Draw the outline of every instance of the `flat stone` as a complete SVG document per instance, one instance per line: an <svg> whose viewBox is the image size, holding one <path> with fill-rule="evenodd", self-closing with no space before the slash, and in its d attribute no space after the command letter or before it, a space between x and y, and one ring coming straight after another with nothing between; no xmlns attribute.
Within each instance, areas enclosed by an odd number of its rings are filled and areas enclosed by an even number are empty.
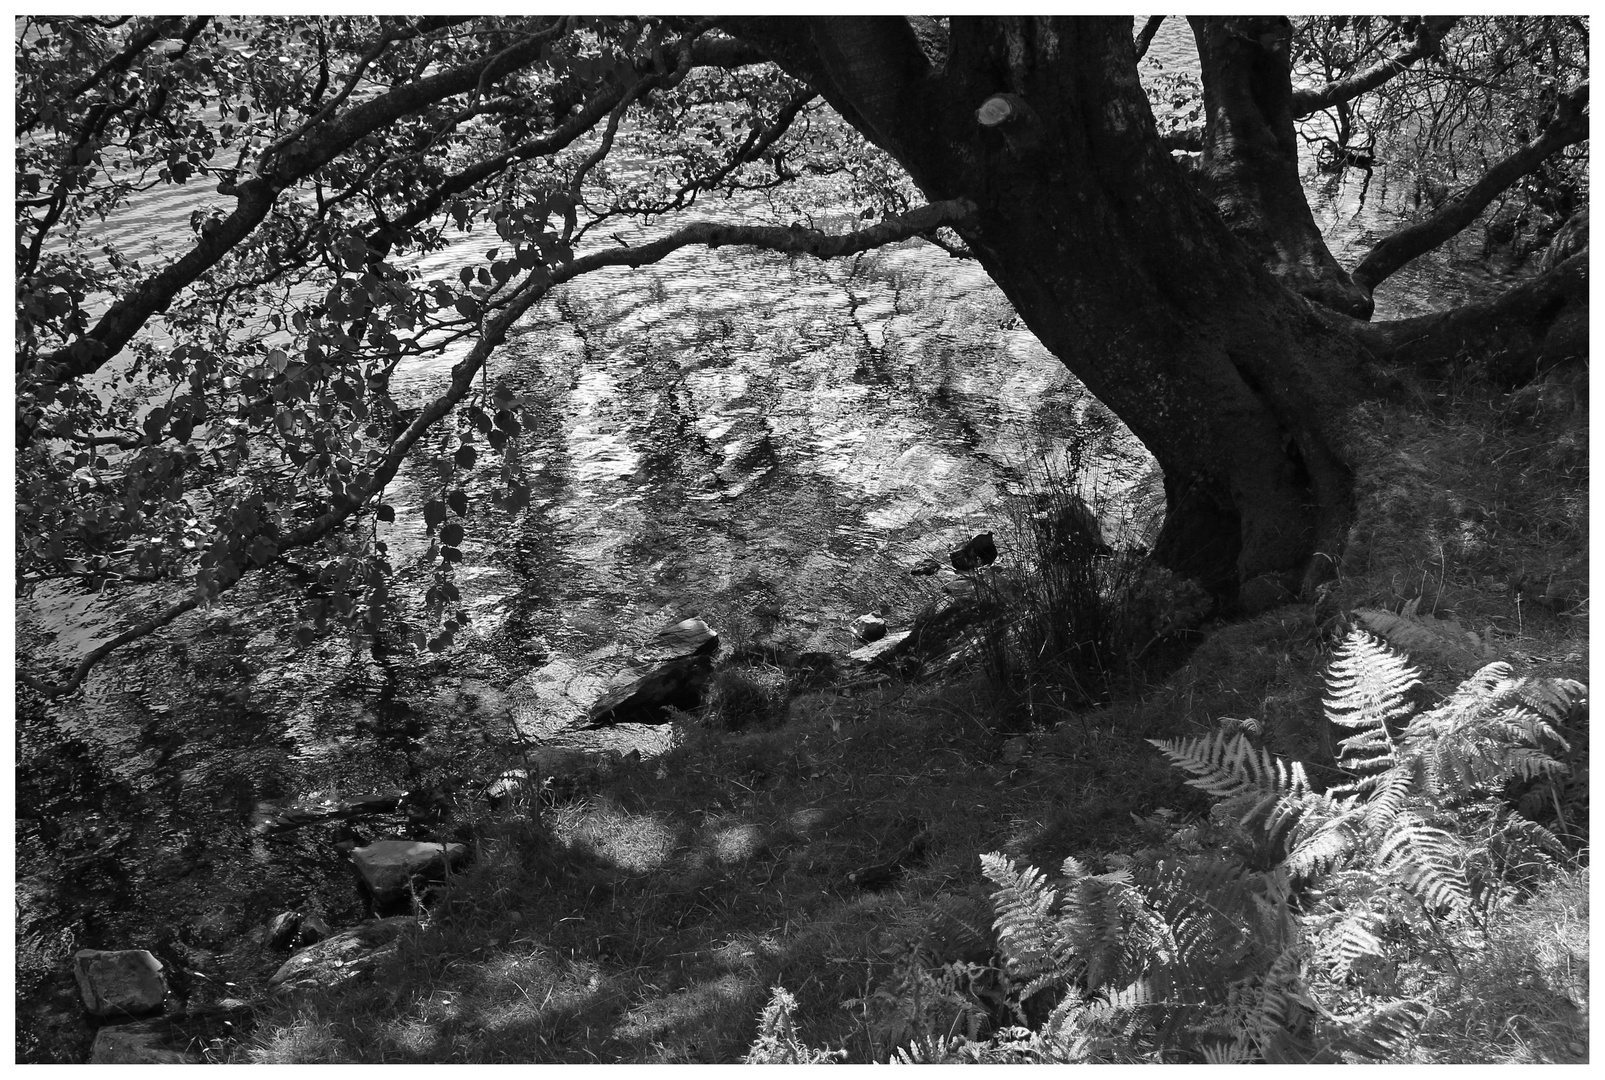
<svg viewBox="0 0 1605 1080"><path fill-rule="evenodd" d="M353 862L377 903L384 904L400 900L408 894L410 880L416 877L440 878L444 876L450 866L454 866L466 858L467 848L461 844L446 844L401 840L383 840L355 849L351 854Z"/></svg>
<svg viewBox="0 0 1605 1080"><path fill-rule="evenodd" d="M884 654L893 650L909 636L910 631L904 631L889 635L848 653L848 658L852 660L865 663L874 661Z"/></svg>
<svg viewBox="0 0 1605 1080"><path fill-rule="evenodd" d="M305 989L328 989L370 974L381 959L396 952L399 947L398 939L403 932L418 927L418 919L408 916L370 921L336 934L292 956L271 977L268 984L270 992L286 994Z"/></svg>
<svg viewBox="0 0 1605 1080"><path fill-rule="evenodd" d="M74 957L74 971L83 1001L90 1012L95 1016L135 1015L160 1009L166 991L161 962L146 950L101 951L97 950L79 950Z"/></svg>
<svg viewBox="0 0 1605 1080"><path fill-rule="evenodd" d="M89 1064L200 1064L199 1058L172 1048L167 1042L170 1036L170 1026L164 1021L149 1021L141 1023L104 1026L97 1032L89 1058Z"/></svg>

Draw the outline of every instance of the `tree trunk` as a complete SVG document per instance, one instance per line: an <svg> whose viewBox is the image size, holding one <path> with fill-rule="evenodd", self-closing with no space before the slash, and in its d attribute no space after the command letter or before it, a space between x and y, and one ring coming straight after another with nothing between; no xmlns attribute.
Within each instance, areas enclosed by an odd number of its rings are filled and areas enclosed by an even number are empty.
<svg viewBox="0 0 1605 1080"><path fill-rule="evenodd" d="M1286 17L1190 17L1200 57L1206 120L1205 148L1200 175L1204 191L1216 204L1229 227L1289 287L1331 309L1360 318L1368 318L1373 308L1370 294L1356 286L1332 256L1314 221L1301 185L1289 58L1292 29Z"/></svg>
<svg viewBox="0 0 1605 1080"><path fill-rule="evenodd" d="M1317 552L1336 553L1351 515L1352 483L1342 444L1344 408L1358 400L1358 349L1261 267L1187 181L1160 143L1137 73L1129 18L952 19L946 54L927 55L901 19L733 20L730 26L821 92L848 120L898 159L930 199L969 198L979 211L957 230L1033 331L1153 452L1164 472L1169 508L1156 553L1162 561L1250 611L1283 600L1328 572Z"/></svg>

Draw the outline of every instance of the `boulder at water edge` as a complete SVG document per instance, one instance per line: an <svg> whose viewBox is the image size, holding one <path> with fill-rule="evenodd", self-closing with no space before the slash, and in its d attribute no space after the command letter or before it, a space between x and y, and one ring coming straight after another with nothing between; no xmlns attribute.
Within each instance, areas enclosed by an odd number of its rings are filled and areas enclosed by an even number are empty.
<svg viewBox="0 0 1605 1080"><path fill-rule="evenodd" d="M153 1011L161 1007L166 990L161 963L146 950L123 950L117 951L79 950L74 956L74 971L83 1001L90 1012L95 1016L134 1015Z"/></svg>
<svg viewBox="0 0 1605 1080"><path fill-rule="evenodd" d="M407 897L411 880L416 877L440 878L466 858L467 848L462 844L446 844L399 840L384 840L356 849L351 854L356 869L378 905L393 903Z"/></svg>
<svg viewBox="0 0 1605 1080"><path fill-rule="evenodd" d="M671 624L660 629L638 654L640 659L647 662L656 662L681 659L696 656L711 656L717 653L719 646L719 635L700 619L690 618Z"/></svg>
<svg viewBox="0 0 1605 1080"><path fill-rule="evenodd" d="M851 625L851 631L860 642L867 643L873 642L885 637L887 632L887 625L883 619L873 614L866 614L858 617Z"/></svg>
<svg viewBox="0 0 1605 1080"><path fill-rule="evenodd" d="M304 989L327 989L371 973L381 959L396 952L399 947L398 939L404 931L418 927L418 919L408 916L370 921L335 935L294 955L282 965L269 980L268 989L275 993L289 993Z"/></svg>
<svg viewBox="0 0 1605 1080"><path fill-rule="evenodd" d="M670 721L669 707L685 710L693 709L700 703L703 691L711 677L712 663L710 656L700 655L663 664L644 675L605 693L590 707L586 727L594 728L619 723L663 724Z"/></svg>
<svg viewBox="0 0 1605 1080"><path fill-rule="evenodd" d="M294 943L301 926L302 916L300 912L288 911L276 916L268 923L265 931L264 940L268 948L275 950L288 950Z"/></svg>

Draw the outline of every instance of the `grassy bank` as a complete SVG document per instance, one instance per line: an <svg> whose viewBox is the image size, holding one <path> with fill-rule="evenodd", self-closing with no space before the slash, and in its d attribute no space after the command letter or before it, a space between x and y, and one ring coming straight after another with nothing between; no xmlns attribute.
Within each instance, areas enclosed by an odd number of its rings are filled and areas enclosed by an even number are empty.
<svg viewBox="0 0 1605 1080"><path fill-rule="evenodd" d="M811 1046L845 1049L849 1061L885 1060L912 1028L883 989L913 945L933 959L987 963L992 914L978 856L992 850L1049 870L1071 855L1091 863L1169 842L1178 823L1205 817L1210 802L1145 741L1207 734L1225 717L1258 719L1267 749L1319 765L1331 762L1332 738L1320 706L1333 645L1355 609L1409 610L1457 624L1518 671L1587 679L1587 391L1553 381L1515 394L1451 385L1410 407L1375 407L1356 436L1367 461L1360 513L1340 577L1315 603L1287 606L1246 621L1206 627L1183 665L1166 673L1130 671L1111 705L1043 716L1025 735L1016 735L1020 690L975 671L940 683L891 682L841 691L797 692L778 671L755 668L724 676L728 691L706 715L689 720L669 752L616 769L589 798L547 807L532 799L497 812L465 805L479 839L477 862L451 884L404 947L369 983L267 1007L234 1059L264 1062L735 1062L748 1051L772 987L784 986L797 998L796 1028ZM1574 858L1540 874L1485 932L1406 957L1394 973L1400 989L1431 1007L1421 1034L1395 1060L1515 1062L1587 1060L1587 720L1569 758L1585 770L1533 815L1568 841ZM1432 692L1447 694L1477 665L1447 649L1413 657Z"/></svg>

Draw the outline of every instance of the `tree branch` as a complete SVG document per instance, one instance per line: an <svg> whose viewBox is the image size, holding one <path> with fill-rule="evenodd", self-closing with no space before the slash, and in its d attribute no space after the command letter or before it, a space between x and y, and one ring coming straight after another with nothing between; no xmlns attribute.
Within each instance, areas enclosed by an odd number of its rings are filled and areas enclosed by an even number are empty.
<svg viewBox="0 0 1605 1080"><path fill-rule="evenodd" d="M1437 54L1443 36L1459 21L1460 16L1436 16L1423 19L1413 40L1399 47L1368 68L1315 89L1294 91L1292 105L1295 119L1301 119L1321 110L1353 99L1382 85L1416 62Z"/></svg>
<svg viewBox="0 0 1605 1080"><path fill-rule="evenodd" d="M478 342L452 369L450 385L395 438L367 484L348 493L348 497L311 522L276 539L273 556L260 565L272 565L288 551L315 543L346 521L389 484L412 448L469 393L481 369L515 324L534 305L558 285L607 266L637 267L657 262L683 247L744 245L793 254L807 254L822 258L840 257L914 237L960 222L976 211L969 200L952 200L927 205L863 230L844 234L827 234L816 230L696 223L641 247L606 249L549 269L533 270L513 293L505 307L485 325ZM99 645L79 662L64 682L55 685L23 673L19 680L47 697L55 698L75 692L98 663L120 647L160 629L237 584L254 567L243 563L221 566L211 589L170 605L155 616Z"/></svg>
<svg viewBox="0 0 1605 1080"><path fill-rule="evenodd" d="M1491 166L1481 178L1446 201L1436 213L1381 240L1362 260L1352 273L1353 282L1369 293L1400 268L1426 252L1432 250L1467 227L1498 196L1561 149L1588 138L1590 128L1585 110L1588 99L1588 85L1586 81L1562 98L1557 116L1539 137Z"/></svg>
<svg viewBox="0 0 1605 1080"><path fill-rule="evenodd" d="M1136 59L1140 61L1145 55L1150 46L1155 35L1165 19L1163 15L1149 17L1144 26L1137 36L1135 41Z"/></svg>
<svg viewBox="0 0 1605 1080"><path fill-rule="evenodd" d="M1351 322L1345 328L1383 362L1412 367L1432 375L1445 375L1459 365L1470 364L1497 382L1517 386L1556 364L1588 357L1588 254L1586 249L1565 259L1551 270L1488 301L1422 317L1374 324Z"/></svg>
<svg viewBox="0 0 1605 1080"><path fill-rule="evenodd" d="M219 185L220 192L237 196L236 209L200 238L185 256L144 281L107 309L95 327L77 340L37 361L37 392L45 404L59 386L94 372L125 346L153 314L166 309L179 292L222 259L267 216L278 194L317 170L362 139L399 118L456 95L470 91L487 75L495 79L539 58L542 42L521 43L489 57L399 87L354 106L342 117L319 123L293 143L281 147L258 163L257 175L236 185ZM20 451L31 442L37 427L36 416L18 415L16 446Z"/></svg>

